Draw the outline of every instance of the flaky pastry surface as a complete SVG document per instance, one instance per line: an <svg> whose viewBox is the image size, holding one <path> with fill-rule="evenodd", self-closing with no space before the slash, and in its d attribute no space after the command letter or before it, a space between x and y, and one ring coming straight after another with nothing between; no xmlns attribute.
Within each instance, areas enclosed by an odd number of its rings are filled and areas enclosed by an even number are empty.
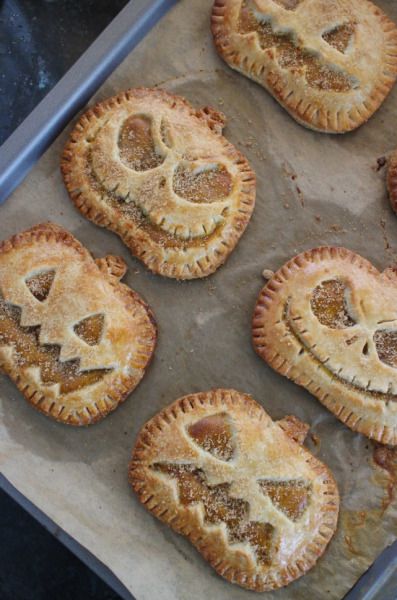
<svg viewBox="0 0 397 600"><path fill-rule="evenodd" d="M234 248L247 225L253 211L255 199L255 176L246 159L221 133L225 123L225 116L211 108L195 109L185 100L160 89L142 89L129 90L96 105L84 114L72 132L63 154L61 167L65 183L71 198L82 214L99 225L115 231L135 255L153 272L177 279L192 279L207 276L220 266Z"/></svg>
<svg viewBox="0 0 397 600"><path fill-rule="evenodd" d="M35 408L61 422L74 425L87 425L97 421L116 408L141 380L154 351L157 334L154 318L149 308L138 295L119 281L126 273L126 266L122 258L111 256L94 260L87 250L68 232L57 225L45 223L18 234L0 244L0 368L14 381L25 397Z"/></svg>
<svg viewBox="0 0 397 600"><path fill-rule="evenodd" d="M293 416L274 423L262 407L249 396L232 390L219 389L187 396L173 403L148 422L139 433L133 453L129 473L131 485L141 501L150 512L189 539L217 572L231 582L256 591L266 591L286 585L309 570L323 553L336 528L339 504L338 490L330 471L302 446L308 427Z"/></svg>
<svg viewBox="0 0 397 600"><path fill-rule="evenodd" d="M355 129L369 119L382 103L396 80L397 72L397 29L394 23L374 4L366 0L215 0L212 16L212 29L216 46L219 53L229 65L265 87L299 123L317 131L333 133L342 133Z"/></svg>
<svg viewBox="0 0 397 600"><path fill-rule="evenodd" d="M397 275L395 269L390 268L381 273L367 260L345 248L333 247L321 247L302 253L285 264L270 280L260 292L254 312L252 327L254 347L259 355L274 369L305 388L314 395L342 421L352 429L385 444L397 445Z"/></svg>

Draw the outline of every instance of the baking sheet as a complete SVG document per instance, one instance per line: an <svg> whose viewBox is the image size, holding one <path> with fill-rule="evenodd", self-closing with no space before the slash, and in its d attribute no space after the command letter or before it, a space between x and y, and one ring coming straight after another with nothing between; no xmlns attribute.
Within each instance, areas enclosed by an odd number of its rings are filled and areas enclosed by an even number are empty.
<svg viewBox="0 0 397 600"><path fill-rule="evenodd" d="M378 170L377 159L396 147L397 86L374 119L354 133L334 137L307 131L293 121L263 89L229 69L215 54L209 31L210 0L181 0L122 64L101 89L96 98L103 98L129 86L158 85L187 97L194 105L210 104L223 110L229 119L225 135L247 155L258 177L257 205L250 226L224 268L206 280L180 283L151 275L128 252L116 236L89 223L75 211L63 188L57 162L68 130L51 147L25 181L0 210L0 239L40 221L51 219L65 226L98 257L110 253L122 255L130 267L125 281L145 297L158 318L160 337L155 359L141 385L119 409L102 422L87 429L72 429L53 422L32 410L5 376L0 379L2 472L16 488L108 566L139 600L244 599L254 595L220 579L188 542L157 521L140 506L129 489L126 476L131 447L140 426L157 411L181 395L218 386L232 387L252 394L275 419L291 413L312 424L307 446L334 471L343 501L338 531L322 560L307 575L285 589L266 595L270 599L341 599L387 544L397 537L397 505L392 499L393 474L374 463L375 444L343 427L312 395L270 370L251 350L250 321L255 299L263 283L261 273L264 268L276 269L297 252L325 243L344 245L370 259L381 270L397 258L397 219L389 208L384 185L385 169ZM397 21L397 4L391 0L379 0L378 4Z"/></svg>
<svg viewBox="0 0 397 600"><path fill-rule="evenodd" d="M23 179L27 173L73 116L85 103L128 54L177 0L130 0L114 19L15 131L1 146L0 159L0 204L5 200Z"/></svg>

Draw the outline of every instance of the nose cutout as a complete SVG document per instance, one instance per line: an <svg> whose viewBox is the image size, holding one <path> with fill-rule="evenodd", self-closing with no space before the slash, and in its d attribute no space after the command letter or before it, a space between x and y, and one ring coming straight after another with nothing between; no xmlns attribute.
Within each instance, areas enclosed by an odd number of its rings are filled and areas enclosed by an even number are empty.
<svg viewBox="0 0 397 600"><path fill-rule="evenodd" d="M45 301L49 294L55 277L55 270L46 270L27 278L25 282L29 290L35 298L41 302Z"/></svg>
<svg viewBox="0 0 397 600"><path fill-rule="evenodd" d="M164 118L161 120L160 131L161 138L164 144L170 149L173 147L173 143L171 126L169 122Z"/></svg>

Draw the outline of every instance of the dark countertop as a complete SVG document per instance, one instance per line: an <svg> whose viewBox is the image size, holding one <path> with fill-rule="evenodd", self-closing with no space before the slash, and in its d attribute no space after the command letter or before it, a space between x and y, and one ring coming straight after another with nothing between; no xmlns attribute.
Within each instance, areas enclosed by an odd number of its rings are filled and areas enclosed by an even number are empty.
<svg viewBox="0 0 397 600"><path fill-rule="evenodd" d="M0 600L121 600L117 594L111 589L50 533L4 492L0 490L0 530L1 534L0 555Z"/></svg>
<svg viewBox="0 0 397 600"><path fill-rule="evenodd" d="M0 145L32 110L126 4L126 0L0 0Z"/></svg>
<svg viewBox="0 0 397 600"><path fill-rule="evenodd" d="M128 0L0 0L0 146L125 5ZM118 600L119 596L115 593L21 507L5 493L0 491L0 599L6 600Z"/></svg>

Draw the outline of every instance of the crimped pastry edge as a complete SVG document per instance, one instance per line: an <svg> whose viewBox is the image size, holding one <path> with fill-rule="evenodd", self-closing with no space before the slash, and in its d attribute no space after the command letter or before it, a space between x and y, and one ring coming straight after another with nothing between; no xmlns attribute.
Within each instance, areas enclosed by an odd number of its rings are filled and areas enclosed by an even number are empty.
<svg viewBox="0 0 397 600"><path fill-rule="evenodd" d="M306 461L318 475L322 474L326 502L322 507L328 506L328 510L324 509L324 522L321 529L322 535L318 534L306 548L306 552L299 556L293 565L288 565L277 580L273 578L269 581L260 576L248 576L243 570L231 570L225 560L219 561L211 551L211 542L207 543L201 527L192 526L188 519L178 517L171 511L165 511L158 503L160 499L156 499L145 484L145 458L151 449L151 439L156 437L156 432L165 427L171 427L181 413L192 412L197 408L228 408L231 412L236 404L243 404L250 417L259 421L265 417L269 418L265 410L250 395L238 392L235 390L218 388L206 392L190 394L177 400L158 413L143 426L137 436L129 466L129 482L141 503L156 517L187 538L216 572L230 582L252 591L261 592L273 590L285 586L302 576L314 566L325 550L336 530L339 510L339 492L331 471L307 450L298 443L307 456ZM284 419L276 422L287 438L292 439L284 429Z"/></svg>
<svg viewBox="0 0 397 600"><path fill-rule="evenodd" d="M11 370L0 363L0 369L7 374L17 387L31 406L43 414L63 424L77 426L86 426L98 422L118 407L137 386L143 377L152 359L157 341L157 326L152 310L140 296L126 285L118 281L125 273L125 265L123 260L118 257L105 257L95 260L86 248L69 232L56 224L48 222L36 225L25 231L17 233L10 238L0 242L0 253L6 253L19 247L34 244L44 237L47 242L65 244L96 263L102 274L108 281L127 308L134 304L140 304L147 313L148 321L148 328L147 332L150 336L151 346L146 358L146 364L142 371L141 377L137 380L135 375L128 375L117 376L117 381L111 382L111 374L104 376L110 379L106 395L101 398L100 407L98 401L91 403L88 411L86 406L78 410L68 411L66 405L54 406L53 399L48 397L39 389L26 380L17 367ZM102 262L108 258L112 258L112 264L108 265L107 274ZM57 413L53 409L57 407ZM121 271L119 266L121 260ZM114 267L115 272L111 273Z"/></svg>
<svg viewBox="0 0 397 600"><path fill-rule="evenodd" d="M61 159L61 170L65 185L72 201L81 214L99 226L110 230L117 234L135 257L142 261L149 270L166 277L184 280L202 278L214 273L227 259L238 243L248 224L255 206L256 184L256 177L245 156L236 149L221 133L225 123L224 115L209 107L195 109L185 98L170 93L160 88L142 88L130 89L99 102L84 113L74 127L64 148ZM130 219L122 217L113 209L96 200L90 199L77 189L74 174L74 155L78 144L84 137L91 121L102 117L108 111L136 96L147 97L149 103L153 95L165 102L188 109L192 117L200 119L219 137L229 157L232 157L239 170L242 183L241 194L243 198L240 208L225 225L215 247L211 249L211 255L208 249L205 255L192 263L174 264L159 257L158 246L145 232Z"/></svg>
<svg viewBox="0 0 397 600"><path fill-rule="evenodd" d="M351 405L347 408L337 390L332 394L328 389L326 393L317 382L313 381L309 384L305 383L297 369L289 370L287 361L282 360L277 350L277 342L264 343L265 334L264 321L266 313L278 300L278 291L293 272L304 267L308 263L316 259L339 258L358 265L377 276L388 276L389 270L380 273L370 262L359 255L343 247L329 246L322 246L304 252L294 257L283 265L266 284L261 290L257 299L252 318L252 343L257 354L277 372L306 389L314 396L341 421L353 431L360 433L383 444L397 446L397 427L392 428L387 426L379 425L371 420L363 418Z"/></svg>
<svg viewBox="0 0 397 600"><path fill-rule="evenodd" d="M330 115L327 110L318 109L315 113L316 119L310 120L308 114L312 105L302 102L305 98L297 95L286 86L278 74L272 73L271 81L267 84L267 79L261 75L266 73L266 68L261 69L262 64L258 66L255 62L247 68L243 65L248 61L248 57L241 54L230 43L225 23L229 15L228 4L229 0L215 0L212 11L211 26L215 47L222 58L230 67L264 87L273 97L300 125L320 133L342 134L350 132L367 122L380 107L389 94L395 83L397 76L397 27L381 9L371 2L365 0L365 6L381 21L384 32L392 39L394 52L393 62L388 68L392 67L395 76L390 77L386 68L380 77L370 97L365 99L360 106L353 107L342 122L339 115ZM304 111L300 110L304 104Z"/></svg>

